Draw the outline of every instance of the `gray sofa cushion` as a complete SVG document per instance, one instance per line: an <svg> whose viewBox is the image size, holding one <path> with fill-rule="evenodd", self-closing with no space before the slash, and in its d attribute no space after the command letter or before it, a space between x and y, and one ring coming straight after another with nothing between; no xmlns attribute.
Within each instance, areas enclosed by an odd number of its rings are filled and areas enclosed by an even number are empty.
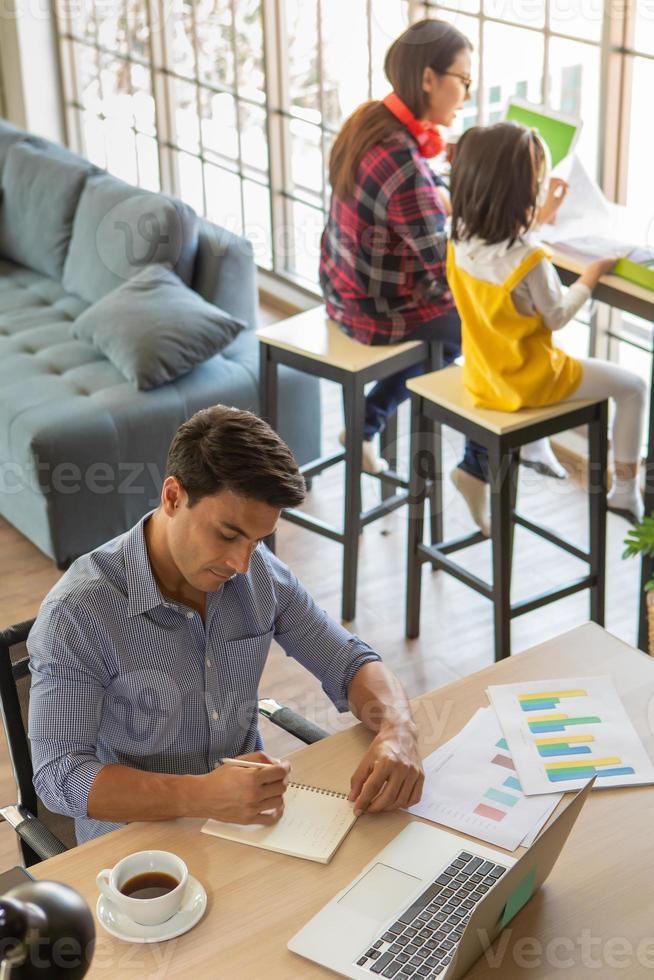
<svg viewBox="0 0 654 980"><path fill-rule="evenodd" d="M190 207L172 198L138 189L107 174L97 174L88 178L76 211L70 245L63 272L63 285L66 291L77 295L90 303L94 303L129 279L145 266L156 263L169 263L187 285L191 284L198 237L197 215Z"/></svg>
<svg viewBox="0 0 654 980"><path fill-rule="evenodd" d="M28 134L18 129L4 119L0 119L0 176L1 178L6 156L12 145L27 138Z"/></svg>
<svg viewBox="0 0 654 980"><path fill-rule="evenodd" d="M75 212L89 169L84 161L57 155L27 142L18 142L11 146L6 157L2 178L4 197L0 211L0 255L57 280L61 278L72 229Z"/></svg>
<svg viewBox="0 0 654 980"><path fill-rule="evenodd" d="M74 337L71 324L87 307L78 297L66 294L61 285L38 274L0 259L0 513L59 563L65 563L127 529L158 502L168 446L176 428L196 411L220 401L241 408L257 409L257 375L231 356L232 347L244 341L249 349L241 355L256 365L257 343L253 331L243 331L230 347L201 364L181 378L152 391L138 391L94 345ZM298 401L316 403L308 396L292 398L295 417Z"/></svg>
<svg viewBox="0 0 654 980"><path fill-rule="evenodd" d="M193 367L223 350L246 325L203 299L185 286L177 275L163 265L152 265L143 269L129 280L87 309L74 323L73 332L76 337L90 342L110 359L123 375L141 390L152 389L183 376Z"/></svg>
<svg viewBox="0 0 654 980"><path fill-rule="evenodd" d="M0 514L61 566L129 528L159 501L167 451L176 428L197 410L219 402L257 412L258 343L253 329L243 330L228 347L180 378L151 391L139 391L91 344L73 337L72 325L89 304L65 291L60 283L0 258ZM302 463L320 455L320 406L317 378L282 367L279 373L279 429ZM228 234L219 258L229 272L229 294L242 305L234 309L223 300L225 282L219 277L215 293L221 306L243 319L253 302L253 263L247 243Z"/></svg>

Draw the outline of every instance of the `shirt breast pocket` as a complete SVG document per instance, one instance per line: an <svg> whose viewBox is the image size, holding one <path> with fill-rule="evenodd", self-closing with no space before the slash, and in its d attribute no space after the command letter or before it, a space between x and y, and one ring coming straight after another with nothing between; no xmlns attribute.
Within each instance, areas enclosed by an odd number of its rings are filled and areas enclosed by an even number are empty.
<svg viewBox="0 0 654 980"><path fill-rule="evenodd" d="M234 689L244 694L256 694L261 676L270 648L275 631L271 630L260 635L227 641L224 645L225 657L225 665Z"/></svg>

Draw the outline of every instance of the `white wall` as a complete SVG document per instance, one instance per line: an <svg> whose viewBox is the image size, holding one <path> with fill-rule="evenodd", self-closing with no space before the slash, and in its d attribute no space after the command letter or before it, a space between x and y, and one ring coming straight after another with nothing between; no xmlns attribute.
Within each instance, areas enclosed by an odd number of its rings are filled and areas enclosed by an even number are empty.
<svg viewBox="0 0 654 980"><path fill-rule="evenodd" d="M2 74L3 109L7 119L18 126L58 142L64 142L64 132L56 41L53 17L49 0L1 0L0 5L0 70Z"/></svg>

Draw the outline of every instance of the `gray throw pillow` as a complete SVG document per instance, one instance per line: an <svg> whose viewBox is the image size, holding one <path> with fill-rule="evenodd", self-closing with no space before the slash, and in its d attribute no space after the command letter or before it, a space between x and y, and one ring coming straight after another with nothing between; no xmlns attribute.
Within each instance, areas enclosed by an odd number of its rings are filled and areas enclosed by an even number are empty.
<svg viewBox="0 0 654 980"><path fill-rule="evenodd" d="M89 176L76 211L71 241L64 268L63 287L90 303L94 303L132 277L146 266L154 264L169 264L187 285L191 284L198 241L198 218L191 208L176 199L136 188L106 173Z"/></svg>
<svg viewBox="0 0 654 980"><path fill-rule="evenodd" d="M208 359L226 347L247 324L202 299L198 294L186 287L173 271L162 265L152 265L144 269L86 310L74 321L73 332L76 337L90 342L107 357L124 376L142 390L154 388L184 375L197 364Z"/></svg>
<svg viewBox="0 0 654 980"><path fill-rule="evenodd" d="M72 231L74 215L90 168L88 163L69 154L69 158L24 141L14 143L7 152L2 176L3 200L0 212L0 254L19 264L57 280L61 279Z"/></svg>

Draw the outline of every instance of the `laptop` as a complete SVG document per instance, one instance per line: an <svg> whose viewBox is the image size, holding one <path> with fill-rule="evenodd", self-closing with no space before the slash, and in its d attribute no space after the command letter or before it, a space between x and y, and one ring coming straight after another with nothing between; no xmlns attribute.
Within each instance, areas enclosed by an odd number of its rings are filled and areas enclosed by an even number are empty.
<svg viewBox="0 0 654 980"><path fill-rule="evenodd" d="M364 869L288 942L288 949L347 977L371 980L375 978L459 980L547 878L573 826L595 779L590 780L519 860L496 849L471 842L445 830L416 821L404 828Z"/></svg>

